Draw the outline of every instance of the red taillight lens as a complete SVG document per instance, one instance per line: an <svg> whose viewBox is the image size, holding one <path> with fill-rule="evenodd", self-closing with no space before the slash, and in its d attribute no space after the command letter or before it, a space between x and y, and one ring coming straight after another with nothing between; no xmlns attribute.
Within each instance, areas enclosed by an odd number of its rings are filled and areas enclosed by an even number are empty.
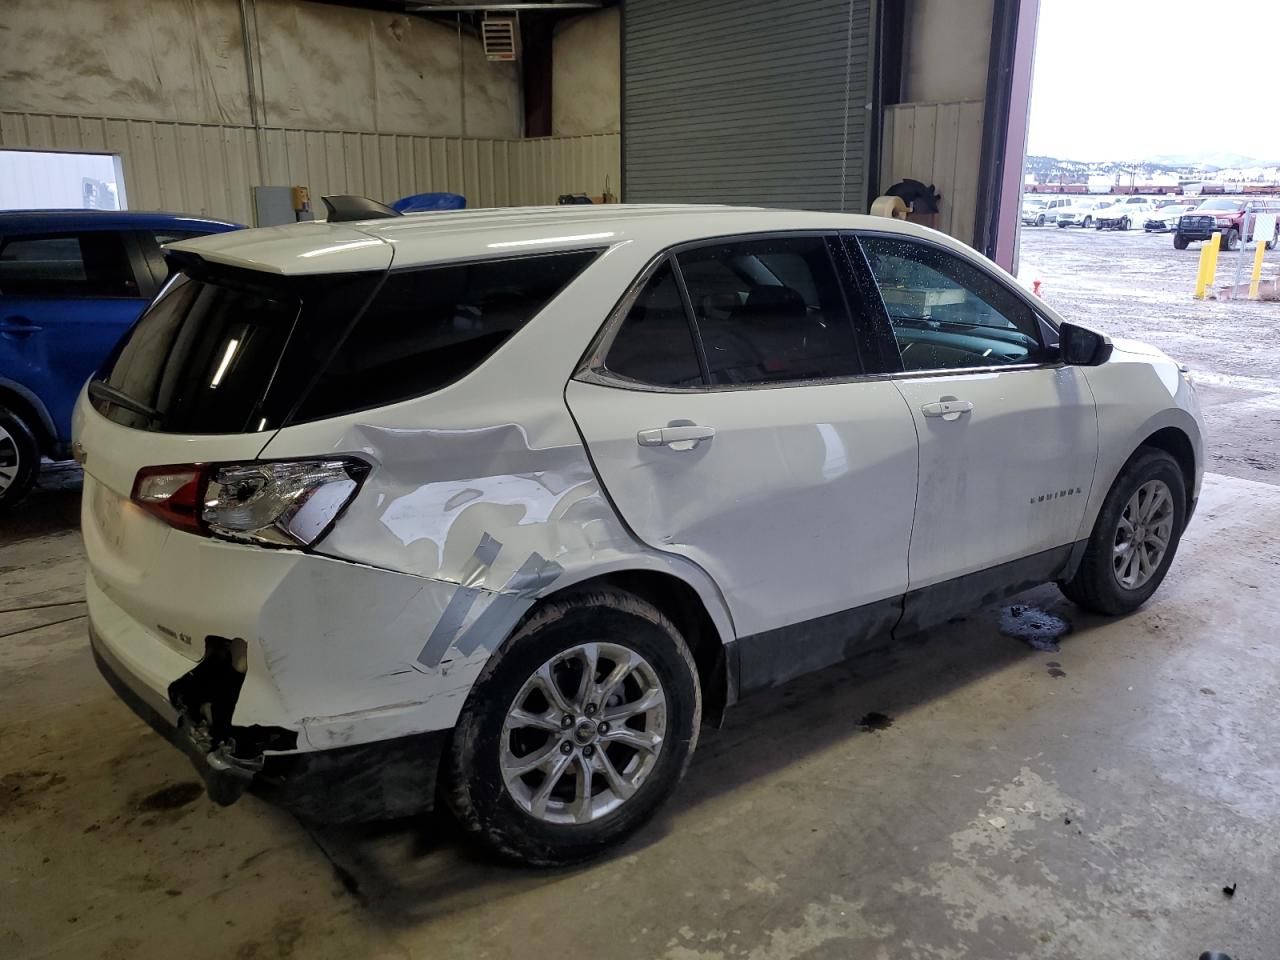
<svg viewBox="0 0 1280 960"><path fill-rule="evenodd" d="M145 510L174 527L192 533L204 532L201 516L206 478L204 467L200 465L184 464L142 468L135 477L131 499Z"/></svg>
<svg viewBox="0 0 1280 960"><path fill-rule="evenodd" d="M361 459L341 456L310 460L286 461L253 461L245 463L167 465L143 468L136 476L131 497L139 506L179 530L233 541L273 547L309 547L322 538L354 498L371 467Z"/></svg>

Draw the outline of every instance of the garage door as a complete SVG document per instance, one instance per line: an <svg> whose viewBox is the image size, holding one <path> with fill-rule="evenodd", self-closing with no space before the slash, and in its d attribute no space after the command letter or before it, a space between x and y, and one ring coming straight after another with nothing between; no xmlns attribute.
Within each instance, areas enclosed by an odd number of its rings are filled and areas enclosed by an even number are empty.
<svg viewBox="0 0 1280 960"><path fill-rule="evenodd" d="M802 4L763 0L626 0L623 16L623 195L628 202L721 202L860 212L866 211L867 104L870 100L871 0L811 0Z"/></svg>

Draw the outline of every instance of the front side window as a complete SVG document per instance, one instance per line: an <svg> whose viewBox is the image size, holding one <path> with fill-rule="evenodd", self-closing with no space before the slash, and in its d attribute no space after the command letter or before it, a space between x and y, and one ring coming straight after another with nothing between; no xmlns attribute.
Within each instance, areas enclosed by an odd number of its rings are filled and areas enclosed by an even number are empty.
<svg viewBox="0 0 1280 960"><path fill-rule="evenodd" d="M712 385L790 382L851 376L862 372L854 332L827 243L822 237L803 236L724 242L678 253L677 261L686 285Z"/></svg>
<svg viewBox="0 0 1280 960"><path fill-rule="evenodd" d="M123 241L119 234L110 231L11 236L0 243L0 294L68 298L137 297L138 289Z"/></svg>
<svg viewBox="0 0 1280 960"><path fill-rule="evenodd" d="M295 414L294 421L313 420L402 401L436 391L470 373L547 305L598 254L593 250L444 265L391 273L321 374Z"/></svg>
<svg viewBox="0 0 1280 960"><path fill-rule="evenodd" d="M860 242L880 292L906 371L958 369L1044 362L1052 355L1042 345L1039 319L1031 307L995 277L969 261L940 248L906 239L883 237L861 237Z"/></svg>

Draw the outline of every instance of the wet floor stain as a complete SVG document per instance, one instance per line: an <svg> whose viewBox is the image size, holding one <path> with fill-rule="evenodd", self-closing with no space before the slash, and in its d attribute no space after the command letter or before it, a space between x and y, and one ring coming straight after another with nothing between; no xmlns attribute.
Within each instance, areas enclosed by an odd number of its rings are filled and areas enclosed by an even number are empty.
<svg viewBox="0 0 1280 960"><path fill-rule="evenodd" d="M32 805L39 796L57 787L65 782L65 777L61 774L44 770L22 770L0 776L0 815L4 815L23 806Z"/></svg>
<svg viewBox="0 0 1280 960"><path fill-rule="evenodd" d="M876 712L869 712L859 720L858 725L864 729L871 732L883 730L892 726L893 722L892 718L882 713Z"/></svg>
<svg viewBox="0 0 1280 960"><path fill-rule="evenodd" d="M1034 607L1022 605L1012 605L1002 609L998 628L1002 634L1025 642L1034 649L1051 652L1057 652L1059 647L1056 641L1070 630L1070 624L1066 621Z"/></svg>
<svg viewBox="0 0 1280 960"><path fill-rule="evenodd" d="M136 806L140 811L162 811L178 809L194 801L205 792L203 786L197 782L185 782L171 785L152 792L139 801Z"/></svg>
<svg viewBox="0 0 1280 960"><path fill-rule="evenodd" d="M1066 672L1061 668L1061 664L1056 661L1049 661L1046 665L1049 676L1056 678L1061 678L1067 676Z"/></svg>

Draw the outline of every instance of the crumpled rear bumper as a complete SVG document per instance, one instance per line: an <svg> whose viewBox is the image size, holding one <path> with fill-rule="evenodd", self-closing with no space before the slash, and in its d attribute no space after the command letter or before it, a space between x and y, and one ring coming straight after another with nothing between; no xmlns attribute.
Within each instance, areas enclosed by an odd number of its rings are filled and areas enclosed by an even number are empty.
<svg viewBox="0 0 1280 960"><path fill-rule="evenodd" d="M99 639L91 621L88 634L96 665L109 686L153 730L188 756L213 802L228 806L250 790L306 819L329 823L346 822L413 815L434 807L439 762L451 732L437 731L367 744L308 752L268 752L237 758L225 749L210 749L206 731L132 675ZM291 731L276 731L278 746L286 746Z"/></svg>

